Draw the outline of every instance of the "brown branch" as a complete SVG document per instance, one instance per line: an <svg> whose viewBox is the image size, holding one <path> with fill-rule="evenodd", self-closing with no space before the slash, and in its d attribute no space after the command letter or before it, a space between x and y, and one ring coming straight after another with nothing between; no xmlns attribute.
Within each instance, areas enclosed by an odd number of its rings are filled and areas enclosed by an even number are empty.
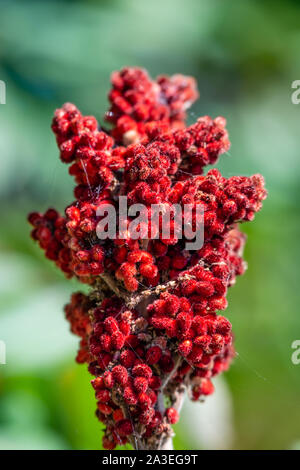
<svg viewBox="0 0 300 470"><path fill-rule="evenodd" d="M107 273L102 273L100 276L101 280L102 280L106 283L107 287L119 297L123 299L126 303L129 302L130 297L123 289L119 287L115 280L114 280L112 276L111 276Z"/></svg>

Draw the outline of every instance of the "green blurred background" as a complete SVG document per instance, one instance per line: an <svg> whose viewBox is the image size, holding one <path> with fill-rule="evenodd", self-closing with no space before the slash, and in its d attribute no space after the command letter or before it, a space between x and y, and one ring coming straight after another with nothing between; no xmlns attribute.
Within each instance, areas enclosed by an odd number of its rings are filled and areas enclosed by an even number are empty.
<svg viewBox="0 0 300 470"><path fill-rule="evenodd" d="M250 268L230 292L228 315L233 324L238 355L229 372L216 382L217 393L204 404L185 404L182 420L177 426L176 449L225 448L250 449L300 448L300 408L299 403L300 365L293 365L291 343L300 337L299 239L300 233L299 210L299 129L300 107L291 103L291 82L300 78L300 6L298 1L173 0L37 1L0 1L0 77L7 85L7 104L0 106L0 195L1 199L0 272L0 337L7 345L7 365L0 365L0 449L101 449L101 426L94 416L95 403L86 368L73 363L78 341L70 333L61 311L71 292L81 287L74 281L67 281L43 255L30 239L25 215L32 210L43 210L52 205L62 210L72 199L72 180L67 174L67 169L60 161L50 126L53 110L66 101L73 101L84 113L94 114L101 120L107 105L110 72L125 65L145 66L152 75L182 73L196 76L202 96L189 114L190 123L200 115L223 115L227 118L232 144L229 154L222 157L218 166L225 175L261 173L265 176L269 195L262 211L253 223L243 227L249 238L245 256Z"/></svg>

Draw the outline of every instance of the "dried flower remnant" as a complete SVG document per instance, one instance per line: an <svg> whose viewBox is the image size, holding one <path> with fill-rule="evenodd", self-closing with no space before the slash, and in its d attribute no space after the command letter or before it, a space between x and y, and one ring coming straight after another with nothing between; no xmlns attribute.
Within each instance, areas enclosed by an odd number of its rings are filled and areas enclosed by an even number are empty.
<svg viewBox="0 0 300 470"><path fill-rule="evenodd" d="M112 88L109 94L110 108L105 117L111 126L110 130L102 129L94 117L82 115L75 105L68 103L56 111L52 123L62 162L69 165L69 173L75 178L74 201L68 205L63 216L51 208L45 214L33 213L27 218L33 227L32 237L68 278L73 277L90 286L90 294L74 293L65 311L72 332L81 337L76 362L88 364L97 403L96 416L105 426L103 448L111 449L129 442L136 449L170 449L173 434L172 425L178 421L182 401L186 392L193 401L202 400L214 391L212 377L228 369L234 355L232 326L222 312L227 308L227 290L246 269L242 256L246 237L239 229L239 223L253 220L266 197L263 176L224 178L216 168L203 173L207 165L216 163L220 155L227 152L230 145L224 117L202 117L189 127L185 126L186 112L198 96L195 79L181 75L162 76L153 81L144 69L125 68L112 74ZM143 203L150 216L153 204L202 206L204 213L204 244L199 250L186 250L184 240L176 238L176 225L173 220L170 239L163 238L160 223L155 229L157 238L133 239L127 229L123 237L101 240L97 236L97 225L101 219L98 210L101 205L110 204L117 208L117 197L127 195L128 204Z"/></svg>

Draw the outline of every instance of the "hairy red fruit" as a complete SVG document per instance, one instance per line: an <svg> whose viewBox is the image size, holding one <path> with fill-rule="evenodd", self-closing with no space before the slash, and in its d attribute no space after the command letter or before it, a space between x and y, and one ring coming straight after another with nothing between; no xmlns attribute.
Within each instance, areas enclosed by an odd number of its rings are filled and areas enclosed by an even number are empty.
<svg viewBox="0 0 300 470"><path fill-rule="evenodd" d="M98 408L101 412L102 413L105 415L109 415L111 414L113 410L112 409L109 405L100 402L99 404L98 402Z"/></svg>
<svg viewBox="0 0 300 470"><path fill-rule="evenodd" d="M116 446L116 442L112 440L105 436L104 436L102 440L102 444L104 449L109 450L114 450Z"/></svg>
<svg viewBox="0 0 300 470"><path fill-rule="evenodd" d="M116 365L112 370L112 375L114 379L114 381L118 383L123 386L124 386L127 384L128 380L128 373L125 367L124 367L120 365Z"/></svg>
<svg viewBox="0 0 300 470"><path fill-rule="evenodd" d="M126 349L127 350L123 350L120 356L120 361L123 366L127 368L131 368L134 364L136 360L136 356L134 352L132 350Z"/></svg>
<svg viewBox="0 0 300 470"><path fill-rule="evenodd" d="M155 414L155 412L153 408L148 408L142 412L139 417L139 422L142 424L146 425L150 424Z"/></svg>
<svg viewBox="0 0 300 470"><path fill-rule="evenodd" d="M119 329L118 322L112 317L107 317L104 322L104 326L105 328L108 333L112 334L119 331Z"/></svg>
<svg viewBox="0 0 300 470"><path fill-rule="evenodd" d="M145 377L136 377L134 380L134 387L138 394L139 393L144 393L147 391L149 382L148 381Z"/></svg>
<svg viewBox="0 0 300 470"><path fill-rule="evenodd" d="M138 401L141 408L141 409L145 410L149 408L151 406L152 402L151 398L145 393L140 393L138 396Z"/></svg>
<svg viewBox="0 0 300 470"><path fill-rule="evenodd" d="M200 385L193 388L193 399L197 400L200 396L204 395L205 396L212 394L214 391L214 387L212 383L209 379L205 378L203 378Z"/></svg>
<svg viewBox="0 0 300 470"><path fill-rule="evenodd" d="M128 419L125 419L118 421L116 425L117 432L121 435L119 436L125 436L129 435L133 432L133 428L130 420Z"/></svg>
<svg viewBox="0 0 300 470"><path fill-rule="evenodd" d="M104 374L104 381L105 385L109 388L112 388L114 384L114 378L112 373L108 371L107 370Z"/></svg>
<svg viewBox="0 0 300 470"><path fill-rule="evenodd" d="M104 389L105 385L103 378L104 377L97 377L91 381L93 387L96 391L102 389Z"/></svg>
<svg viewBox="0 0 300 470"><path fill-rule="evenodd" d="M175 424L179 419L179 415L177 410L171 407L167 409L165 413L168 421L171 424Z"/></svg>
<svg viewBox="0 0 300 470"><path fill-rule="evenodd" d="M159 390L161 386L161 379L157 376L152 376L149 380L149 387L153 389L154 390Z"/></svg>
<svg viewBox="0 0 300 470"><path fill-rule="evenodd" d="M157 346L153 346L148 349L146 355L146 360L147 364L152 365L156 364L160 359L162 355L162 353L161 348Z"/></svg>
<svg viewBox="0 0 300 470"><path fill-rule="evenodd" d="M178 349L180 353L181 354L185 357L187 357L191 351L193 346L193 344L191 340L186 340L179 344Z"/></svg>
<svg viewBox="0 0 300 470"><path fill-rule="evenodd" d="M109 391L105 389L106 390L102 390L100 389L96 394L96 398L97 398L99 402L104 403L108 403L111 397L111 395Z"/></svg>
<svg viewBox="0 0 300 470"><path fill-rule="evenodd" d="M144 364L137 364L132 370L133 375L136 376L144 377L148 379L150 379L152 375L152 371L150 367L148 365Z"/></svg>
<svg viewBox="0 0 300 470"><path fill-rule="evenodd" d="M113 418L115 422L116 422L120 421L124 419L124 415L122 410L120 408L116 410L113 413Z"/></svg>

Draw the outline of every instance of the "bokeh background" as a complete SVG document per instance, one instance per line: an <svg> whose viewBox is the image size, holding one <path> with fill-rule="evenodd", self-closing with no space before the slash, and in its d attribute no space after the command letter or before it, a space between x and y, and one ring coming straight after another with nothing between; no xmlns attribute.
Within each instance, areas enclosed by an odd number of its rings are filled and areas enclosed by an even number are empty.
<svg viewBox="0 0 300 470"><path fill-rule="evenodd" d="M30 210L44 210L52 205L61 209L72 200L72 180L60 160L50 126L53 110L67 100L74 102L84 113L97 115L101 122L106 106L110 72L125 65L145 66L152 75L180 73L194 75L198 80L201 97L188 116L191 123L200 115L225 115L233 144L229 153L222 157L218 166L225 175L263 173L270 196L255 221L244 229L249 238L245 254L250 269L230 292L228 315L234 327L238 355L229 372L216 382L217 393L204 404L185 404L182 419L176 429L175 448L181 449L222 448L249 449L287 449L300 447L300 367L291 363L292 342L300 337L299 239L300 235L299 208L299 131L300 107L291 103L291 83L300 78L300 1L173 0L21 1L0 1L0 78L7 84L7 103L0 106L0 234L0 337L7 345L7 365L0 365L0 449L101 449L101 427L94 415L95 403L86 368L73 363L78 340L72 336L63 317L62 307L68 300L70 293L80 287L75 281L70 282L48 261L30 239L26 215Z"/></svg>

